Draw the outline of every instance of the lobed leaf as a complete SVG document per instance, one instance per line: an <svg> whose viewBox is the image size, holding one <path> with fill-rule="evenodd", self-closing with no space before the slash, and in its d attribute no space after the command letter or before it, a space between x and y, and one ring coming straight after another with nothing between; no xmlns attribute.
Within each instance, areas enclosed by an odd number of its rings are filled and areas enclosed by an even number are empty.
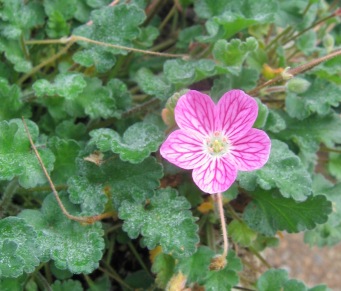
<svg viewBox="0 0 341 291"><path fill-rule="evenodd" d="M315 228L317 224L321 224L326 222L330 213L332 212L331 202L326 199L325 196L320 195L308 197L304 202L298 202L291 198L285 198L275 193L262 190L258 190L252 193L253 200L246 208L243 214L243 218L250 228L263 234L269 236L273 236L278 230L282 231L284 230L290 233L298 232Z"/></svg>
<svg viewBox="0 0 341 291"><path fill-rule="evenodd" d="M31 150L31 147L25 130L22 121L18 119L13 119L8 122L4 121L0 122L0 180L11 180L15 177L17 177L21 186L25 188L29 188L46 182L45 176L35 155ZM55 158L53 154L49 149L43 148L38 149L45 166L48 171L51 171ZM34 141L38 138L39 130L37 126L34 122L27 120L27 124L33 140Z"/></svg>
<svg viewBox="0 0 341 291"><path fill-rule="evenodd" d="M264 167L258 170L250 172L239 172L238 179L241 187L251 191L255 189L257 185L266 190L269 190L277 187L282 195L283 197L292 198L298 201L304 201L311 193L311 185L312 183L310 175L304 167L299 158L292 152L291 152L286 144L277 140L272 140L272 144L270 157L267 163Z"/></svg>
<svg viewBox="0 0 341 291"><path fill-rule="evenodd" d="M121 138L118 133L110 129L100 129L89 132L92 138L90 142L94 142L101 151L104 152L109 150L120 155L121 160L133 163L140 163L145 159L153 152L157 151L157 150L164 139L164 134L158 127L152 124L144 122L140 122L134 124L127 129Z"/></svg>
<svg viewBox="0 0 341 291"><path fill-rule="evenodd" d="M103 231L100 223L96 223L91 225L83 225L78 222L73 221L64 216L54 196L51 194L44 200L41 210L25 210L20 213L19 217L23 218L27 223L33 227L37 234L37 241L39 245L39 251L43 257L43 261L53 260L57 268L62 269L67 269L71 272L76 274L83 273L90 273L98 267L98 263L102 256L102 252L104 248ZM79 210L62 195L62 200L65 207L74 215L79 215Z"/></svg>
<svg viewBox="0 0 341 291"><path fill-rule="evenodd" d="M140 233L143 237L146 245L150 250L159 244L162 248L164 253L171 254L176 258L187 257L191 255L195 252L197 244L199 240L197 233L198 227L195 223L195 219L192 214L188 209L191 207L188 201L184 198L179 196L175 190L169 188L167 189L161 189L150 199L148 204L146 205L124 201L119 209L119 217L124 220L123 228L131 238L136 238Z"/></svg>
<svg viewBox="0 0 341 291"><path fill-rule="evenodd" d="M39 264L41 256L39 252L39 248L37 239L37 235L33 228L22 219L17 217L8 217L0 220L0 233L1 231L0 242L1 255L0 262L0 277L18 277L24 273L32 273Z"/></svg>

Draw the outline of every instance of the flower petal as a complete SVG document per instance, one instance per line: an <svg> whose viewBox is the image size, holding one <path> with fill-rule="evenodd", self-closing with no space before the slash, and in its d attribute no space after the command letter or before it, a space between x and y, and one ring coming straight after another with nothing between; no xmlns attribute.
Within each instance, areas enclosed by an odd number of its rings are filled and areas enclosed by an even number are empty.
<svg viewBox="0 0 341 291"><path fill-rule="evenodd" d="M245 171L250 171L258 169L262 167L268 160L270 153L271 144L271 140L265 132L261 130L252 128L246 135L237 141L233 143L230 154L232 157L238 170Z"/></svg>
<svg viewBox="0 0 341 291"><path fill-rule="evenodd" d="M196 131L200 133L205 136L214 131L215 120L214 115L215 105L211 98L207 95L194 90L190 90L178 100L177 104L175 108L175 119L178 125L182 129Z"/></svg>
<svg viewBox="0 0 341 291"><path fill-rule="evenodd" d="M197 186L204 192L211 194L220 193L226 191L231 185L235 180L237 176L237 170L235 166L226 158L221 158L217 159L211 159L205 164L198 168L195 168L192 173L193 179Z"/></svg>
<svg viewBox="0 0 341 291"><path fill-rule="evenodd" d="M217 105L216 112L217 117L216 124L216 129L222 131L231 142L237 140L246 134L252 127L257 117L258 111L258 106L256 101L251 97L242 91L240 90L231 90L223 95L223 96L219 101Z"/></svg>
<svg viewBox="0 0 341 291"><path fill-rule="evenodd" d="M199 137L195 135L190 132L181 129L175 131L171 133L161 147L160 150L161 155L170 162L176 165L181 168L188 169L192 169L196 167L199 167L206 162L207 158L207 154L203 151L203 141Z"/></svg>

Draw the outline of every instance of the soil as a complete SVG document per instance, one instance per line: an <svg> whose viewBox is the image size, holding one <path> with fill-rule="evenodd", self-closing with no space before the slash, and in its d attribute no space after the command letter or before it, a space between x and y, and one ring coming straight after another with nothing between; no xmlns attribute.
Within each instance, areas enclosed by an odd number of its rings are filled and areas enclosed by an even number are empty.
<svg viewBox="0 0 341 291"><path fill-rule="evenodd" d="M279 248L267 249L265 253L266 260L275 268L282 268L288 270L290 278L304 281L310 287L321 284L325 284L334 291L341 291L341 244L331 247L325 247L321 248L315 247L311 247L303 242L303 234L284 234L284 238L281 238Z"/></svg>

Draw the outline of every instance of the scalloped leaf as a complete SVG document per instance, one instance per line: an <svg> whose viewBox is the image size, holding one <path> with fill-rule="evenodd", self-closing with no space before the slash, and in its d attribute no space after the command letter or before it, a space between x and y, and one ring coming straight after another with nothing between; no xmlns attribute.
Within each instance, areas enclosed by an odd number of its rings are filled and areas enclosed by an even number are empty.
<svg viewBox="0 0 341 291"><path fill-rule="evenodd" d="M156 276L155 282L159 288L164 289L165 289L168 282L170 280L174 273L175 264L175 260L171 255L163 254L165 253L161 253L156 256L156 257L151 269L154 274L155 272Z"/></svg>
<svg viewBox="0 0 341 291"><path fill-rule="evenodd" d="M229 235L232 239L234 242L246 247L250 246L257 237L257 233L256 233L245 224L244 222L236 220L232 220L229 224L228 227L228 231Z"/></svg>
<svg viewBox="0 0 341 291"><path fill-rule="evenodd" d="M162 248L164 253L171 254L176 258L187 257L193 254L196 250L196 244L200 241L197 233L198 227L192 214L189 210L191 206L189 202L183 197L179 197L177 193L174 189L167 188L158 190L154 196L150 198L149 203L145 205L138 203L132 203L128 201L124 201L119 209L119 217L124 220L123 228L131 238L137 238L139 234L143 235L145 245L150 249L152 249L159 244Z"/></svg>
<svg viewBox="0 0 341 291"><path fill-rule="evenodd" d="M18 177L19 182L22 187L27 188L34 187L39 184L42 184L46 182L46 178L36 157L32 150L26 133L22 121L18 119L13 119L8 122L4 121L0 122L0 179L5 180L11 180L15 177ZM48 148L39 148L38 150L46 168L49 172L53 168L53 164L55 160L53 153ZM39 130L36 124L30 120L26 120L27 125L31 134L33 141L37 140L39 134Z"/></svg>
<svg viewBox="0 0 341 291"><path fill-rule="evenodd" d="M303 201L312 193L312 181L310 175L305 168L298 157L292 152L290 150L286 144L277 140L272 140L272 146L269 160L264 167L258 170L250 172L239 172L238 178L240 186L250 191L254 190L257 185L266 190L269 190L277 187L283 196L292 198L298 201Z"/></svg>
<svg viewBox="0 0 341 291"><path fill-rule="evenodd" d="M65 98L66 99L75 99L78 95L82 93L87 84L83 75L79 73L63 73L56 76L53 83L50 82L44 79L40 79L33 84L32 87L38 97L49 96L53 96L57 95Z"/></svg>
<svg viewBox="0 0 341 291"><path fill-rule="evenodd" d="M299 94L296 94L292 92L288 92L285 101L286 109L288 113L291 117L296 118L301 120L306 118L315 113L319 115L325 115L331 112L331 106L337 106L341 100L341 88L332 83L319 79L315 79L309 89L303 93Z"/></svg>
<svg viewBox="0 0 341 291"><path fill-rule="evenodd" d="M192 61L186 61L178 59L174 60L167 60L164 64L164 73L166 78L171 84L175 84L183 87L189 85L217 74L216 64L213 60L205 59L196 60Z"/></svg>
<svg viewBox="0 0 341 291"><path fill-rule="evenodd" d="M331 202L327 200L325 196L320 195L308 197L304 202L298 202L291 198L284 198L277 193L273 193L259 189L252 193L253 201L244 209L243 218L250 228L263 234L269 236L275 235L278 230L282 231L286 231L290 233L294 233L315 228L317 224L321 224L326 222L330 213L332 212L332 207Z"/></svg>
<svg viewBox="0 0 341 291"><path fill-rule="evenodd" d="M149 157L139 164L133 164L119 160L121 159L109 159L98 166L93 163L85 161L79 161L79 172L78 176L83 177L81 181L82 185L76 189L78 189L77 197L82 197L83 201L89 201L86 203L98 203L99 200L103 204L103 199L92 195L92 191L99 194L101 188L103 193L109 196L112 201L114 209L118 209L122 202L126 200L133 202L142 202L153 195L154 190L159 186L159 180L163 175L162 167L153 157ZM91 208L102 207L102 204L90 206L82 205L82 209L87 209ZM79 178L75 178L77 182Z"/></svg>
<svg viewBox="0 0 341 291"><path fill-rule="evenodd" d="M257 291L269 291L278 290L289 291L293 290L298 291L332 291L325 285L319 285L312 288L307 287L303 282L296 280L288 278L288 271L281 269L270 269L262 274L259 278L256 285Z"/></svg>
<svg viewBox="0 0 341 291"><path fill-rule="evenodd" d="M104 247L103 231L100 223L96 223L91 225L83 225L78 222L69 220L62 212L54 196L51 194L44 199L41 210L25 210L20 213L19 217L23 218L28 224L32 226L37 233L37 240L39 244L39 250L43 257L44 262L53 259L57 268L62 269L68 269L70 272L78 274L83 273L90 273L98 267L98 263L101 258ZM60 195L64 205L72 215L79 215L79 211L77 207L69 202L64 195Z"/></svg>
<svg viewBox="0 0 341 291"><path fill-rule="evenodd" d="M216 60L220 62L226 66L233 66L237 68L237 70L241 70L241 66L244 61L250 52L254 51L258 48L258 43L256 39L252 37L248 37L244 43L238 39L233 39L228 43L227 40L223 39L218 40L214 45L213 50L213 55Z"/></svg>
<svg viewBox="0 0 341 291"><path fill-rule="evenodd" d="M72 34L86 37L96 41L123 46L134 47L133 42L135 40L139 37L140 33L139 27L145 19L145 15L144 10L133 4L125 4L123 5L107 6L97 10L92 11L91 15L92 25L85 25L77 27ZM115 55L122 54L126 55L127 51L125 50L90 44L83 42L78 43L85 48L84 50L76 53L73 57L74 60L84 66L89 67L94 65L99 72L104 72L112 68L116 61Z"/></svg>
<svg viewBox="0 0 341 291"><path fill-rule="evenodd" d="M1 251L0 264L0 277L17 277L23 274L23 272L32 273L39 264L40 262L40 258L39 247L37 243L37 234L31 226L27 224L25 220L17 217L8 217L0 220L0 230L1 234L0 239L0 247Z"/></svg>
<svg viewBox="0 0 341 291"><path fill-rule="evenodd" d="M91 142L96 143L97 147L103 152L110 150L120 155L121 160L133 163L141 163L145 159L153 152L157 151L164 138L164 133L156 126L150 123L138 122L129 127L125 132L121 138L118 133L110 129L100 129L89 132L92 138Z"/></svg>
<svg viewBox="0 0 341 291"><path fill-rule="evenodd" d="M48 142L48 146L54 154L56 159L53 170L51 173L51 177L55 184L62 184L66 182L68 178L76 173L76 167L75 160L78 155L80 150L80 146L76 141L72 140L67 140L61 139L57 137L52 137Z"/></svg>
<svg viewBox="0 0 341 291"><path fill-rule="evenodd" d="M105 208L106 202L107 204L108 198L105 194L105 190L103 184L92 183L84 177L74 176L69 179L67 185L68 183L68 192L70 195L70 202L81 205L82 213L86 215L97 215L103 213Z"/></svg>
<svg viewBox="0 0 341 291"><path fill-rule="evenodd" d="M16 85L10 85L6 79L0 78L0 100L1 104L0 113L0 121L4 120L8 120L12 118L19 118L23 115L27 116L31 114L26 109L23 113L24 105L21 99L21 93L20 88Z"/></svg>
<svg viewBox="0 0 341 291"><path fill-rule="evenodd" d="M273 0L269 1L268 0L254 1L250 0L240 1L229 1L219 0L215 1L205 0L195 1L195 10L199 17L208 19L205 25L209 36L204 36L198 37L198 41L211 42L221 39L228 39L238 32L251 26L256 24L269 23L274 21L277 10L277 2Z"/></svg>

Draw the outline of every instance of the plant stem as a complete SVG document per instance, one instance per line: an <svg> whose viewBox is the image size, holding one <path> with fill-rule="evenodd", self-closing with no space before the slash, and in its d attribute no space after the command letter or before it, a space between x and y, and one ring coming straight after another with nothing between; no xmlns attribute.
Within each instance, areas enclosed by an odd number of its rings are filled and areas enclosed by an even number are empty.
<svg viewBox="0 0 341 291"><path fill-rule="evenodd" d="M152 274L151 274L146 266L143 261L140 255L136 250L136 249L133 244L129 241L128 244L128 246L134 255L141 266L150 277L153 278Z"/></svg>
<svg viewBox="0 0 341 291"><path fill-rule="evenodd" d="M251 252L263 263L266 267L270 269L271 268L273 267L266 261L267 260L263 258L257 250L250 246L251 247L248 247Z"/></svg>
<svg viewBox="0 0 341 291"><path fill-rule="evenodd" d="M223 256L226 257L228 252L228 240L226 224L225 219L224 211L223 206L223 202L222 193L217 193L217 196L218 208L221 224L222 233L223 237L224 245L223 252Z"/></svg>
<svg viewBox="0 0 341 291"><path fill-rule="evenodd" d="M98 269L112 278L122 286L123 286L129 290L133 290L131 291L135 290L127 284L110 265L103 261L101 261L105 266L108 270L104 269L105 268L99 267Z"/></svg>
<svg viewBox="0 0 341 291"><path fill-rule="evenodd" d="M71 220L73 220L79 222L90 224L103 219L106 218L110 217L114 215L114 212L109 212L98 215L92 216L87 216L81 217L72 215L68 212L63 204L55 187L49 175L45 166L35 145L34 144L28 128L26 123L24 119L24 117L22 117L23 124L28 137L29 141L34 152L45 175L48 181L52 191L56 199L58 204L62 211L65 216Z"/></svg>
<svg viewBox="0 0 341 291"><path fill-rule="evenodd" d="M163 29L172 17L177 10L176 7L175 3L167 15L159 26L159 31L162 31Z"/></svg>
<svg viewBox="0 0 341 291"><path fill-rule="evenodd" d="M7 209L11 202L13 197L16 193L17 190L19 186L18 181L15 177L12 181L10 181L5 190L3 194L2 200L0 202L0 218L3 218Z"/></svg>
<svg viewBox="0 0 341 291"><path fill-rule="evenodd" d="M332 52L327 55L313 60L307 63L297 67L289 70L286 72L287 74L292 76L292 77L296 75L304 72L320 64L321 63L341 55L341 49L340 49L333 52ZM247 92L247 94L252 95L256 94L263 88L278 82L284 80L284 78L282 74L266 82Z"/></svg>

